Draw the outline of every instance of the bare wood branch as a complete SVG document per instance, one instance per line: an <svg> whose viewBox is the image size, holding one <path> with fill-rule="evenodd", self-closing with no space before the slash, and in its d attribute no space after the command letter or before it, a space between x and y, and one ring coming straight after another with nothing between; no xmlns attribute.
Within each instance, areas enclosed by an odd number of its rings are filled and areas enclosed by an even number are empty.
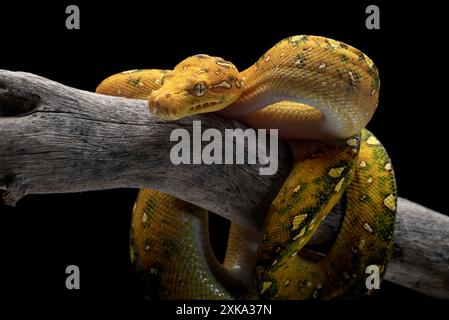
<svg viewBox="0 0 449 320"><path fill-rule="evenodd" d="M385 279L389 281L439 299L449 299L449 217L403 198L398 198L397 210L392 257L387 267ZM343 210L336 210L325 219L307 245L313 249L327 247L334 241L344 217Z"/></svg>
<svg viewBox="0 0 449 320"><path fill-rule="evenodd" d="M397 220L395 225L394 248L392 258L387 268L386 279L390 281L415 290L436 298L449 299L449 217L403 198L398 198L398 207Z"/></svg>
<svg viewBox="0 0 449 320"><path fill-rule="evenodd" d="M151 115L148 111L146 101L106 96L71 88L32 74L0 70L0 189L6 190L4 200L11 204L30 193L59 193L118 188L153 188L213 211L249 229L260 232L264 217L268 207L288 174L290 167L290 155L285 143L279 143L279 169L277 175L259 175L259 165L174 165L170 160L170 150L177 142L170 142L170 135L173 129L184 128L192 134L192 121L200 120L203 128L217 128L222 134L226 128L246 128L235 121L227 120L215 115L203 115L191 117L175 122L164 122ZM245 152L252 152L249 147Z"/></svg>
<svg viewBox="0 0 449 320"><path fill-rule="evenodd" d="M195 116L175 122L165 122L151 116L147 110L146 101L104 96L74 89L32 74L0 70L0 189L6 190L4 200L12 205L25 195L33 193L59 193L118 188L154 188L213 211L253 231L259 231L268 207L290 170L290 152L284 143L279 144L279 170L275 176L260 176L258 165L173 165L169 158L170 150L174 144L169 138L173 129L184 128L191 133L193 120L201 120L203 128L216 128L222 132L227 128L244 128L240 123L213 115ZM387 269L386 279L398 284L435 297L449 299L449 217L403 199L399 199L393 257ZM342 217L337 211L324 221L309 245L326 245L338 230Z"/></svg>

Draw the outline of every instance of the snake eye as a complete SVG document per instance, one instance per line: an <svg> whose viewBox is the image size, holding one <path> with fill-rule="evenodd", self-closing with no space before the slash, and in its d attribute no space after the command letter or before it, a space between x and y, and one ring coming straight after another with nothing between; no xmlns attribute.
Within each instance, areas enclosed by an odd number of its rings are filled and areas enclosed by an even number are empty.
<svg viewBox="0 0 449 320"><path fill-rule="evenodd" d="M200 97L206 94L207 90L205 83L200 82L195 85L194 88L193 93L194 91L195 96Z"/></svg>

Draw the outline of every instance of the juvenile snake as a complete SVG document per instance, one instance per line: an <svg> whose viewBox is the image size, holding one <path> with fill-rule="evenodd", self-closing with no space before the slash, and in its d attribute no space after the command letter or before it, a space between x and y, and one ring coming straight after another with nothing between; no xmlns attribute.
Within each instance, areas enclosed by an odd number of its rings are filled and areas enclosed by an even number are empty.
<svg viewBox="0 0 449 320"><path fill-rule="evenodd" d="M370 58L358 50L341 42L319 36L294 36L283 40L270 49L253 65L240 73L230 61L201 54L184 59L172 70L130 70L108 77L97 87L97 93L148 100L150 112L166 120L173 120L198 113L217 112L236 119L253 128L278 128L280 137L289 140L295 158L293 169L271 206L267 215L261 241L237 225L232 224L224 264L218 263L209 245L207 211L154 190L141 190L135 205L132 222L131 258L144 284L144 292L148 298L179 299L259 298L268 299L308 299L357 298L373 292L365 286L366 266L377 265L382 277L391 252L396 206L396 186L391 162L379 141L365 128L377 107L380 83L377 68ZM343 204L345 216L336 240L328 252L320 254L304 247L320 224L337 203Z"/></svg>

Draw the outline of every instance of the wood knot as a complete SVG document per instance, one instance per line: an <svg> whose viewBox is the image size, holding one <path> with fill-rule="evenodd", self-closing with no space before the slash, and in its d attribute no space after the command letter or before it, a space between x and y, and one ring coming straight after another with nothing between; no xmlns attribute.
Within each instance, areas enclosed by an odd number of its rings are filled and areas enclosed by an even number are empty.
<svg viewBox="0 0 449 320"><path fill-rule="evenodd" d="M10 88L4 83L0 82L0 117L14 117L28 114L37 108L40 103L41 99L38 95L23 91L19 89L14 89Z"/></svg>

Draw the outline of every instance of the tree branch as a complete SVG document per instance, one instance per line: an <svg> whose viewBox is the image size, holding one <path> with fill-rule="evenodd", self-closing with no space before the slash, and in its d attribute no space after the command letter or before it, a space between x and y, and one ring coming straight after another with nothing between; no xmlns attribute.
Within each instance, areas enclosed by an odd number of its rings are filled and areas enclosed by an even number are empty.
<svg viewBox="0 0 449 320"><path fill-rule="evenodd" d="M395 226L394 247L391 261L388 266L385 278L390 281L440 299L449 299L449 217L403 198L399 198L397 218Z"/></svg>
<svg viewBox="0 0 449 320"><path fill-rule="evenodd" d="M449 299L449 241L449 217L403 198L398 198L392 257L387 267L384 279L435 298L444 299ZM332 211L322 223L307 245L310 249L319 250L331 246L337 235L344 218L344 210L337 209Z"/></svg>
<svg viewBox="0 0 449 320"><path fill-rule="evenodd" d="M199 115L172 122L161 121L149 113L146 101L107 96L74 89L32 74L0 70L0 189L5 189L4 200L12 205L25 195L35 193L60 193L119 188L153 188L205 208L232 220L249 229L260 232L265 213L290 170L290 154L285 143L279 142L279 169L276 175L259 175L259 165L174 165L170 160L170 150L177 142L170 142L170 134L175 129L184 128L192 134L192 121L201 120L202 129L215 128L223 134L226 128L246 128L237 122L214 115Z"/></svg>
<svg viewBox="0 0 449 320"><path fill-rule="evenodd" d="M173 165L169 157L171 149L176 142L170 142L170 133L177 128L184 128L191 133L193 120L200 120L203 128L215 128L223 133L226 128L246 128L237 122L211 114L191 117L175 122L163 122L149 114L145 101L105 96L70 88L44 78L26 73L0 70L0 189L6 190L3 200L12 205L25 195L33 193L59 193L118 188L154 188L205 208L225 217L253 231L260 232L264 217L271 202L290 171L290 151L283 142L279 142L278 174L271 176L260 176L258 165ZM449 217L399 198L393 257L387 269L386 279L401 285L438 298L449 298L449 245L447 238L449 231ZM311 247L324 245L334 237L343 216L337 212L331 214L323 223L310 243ZM251 152L251 148L245 148L244 153Z"/></svg>

